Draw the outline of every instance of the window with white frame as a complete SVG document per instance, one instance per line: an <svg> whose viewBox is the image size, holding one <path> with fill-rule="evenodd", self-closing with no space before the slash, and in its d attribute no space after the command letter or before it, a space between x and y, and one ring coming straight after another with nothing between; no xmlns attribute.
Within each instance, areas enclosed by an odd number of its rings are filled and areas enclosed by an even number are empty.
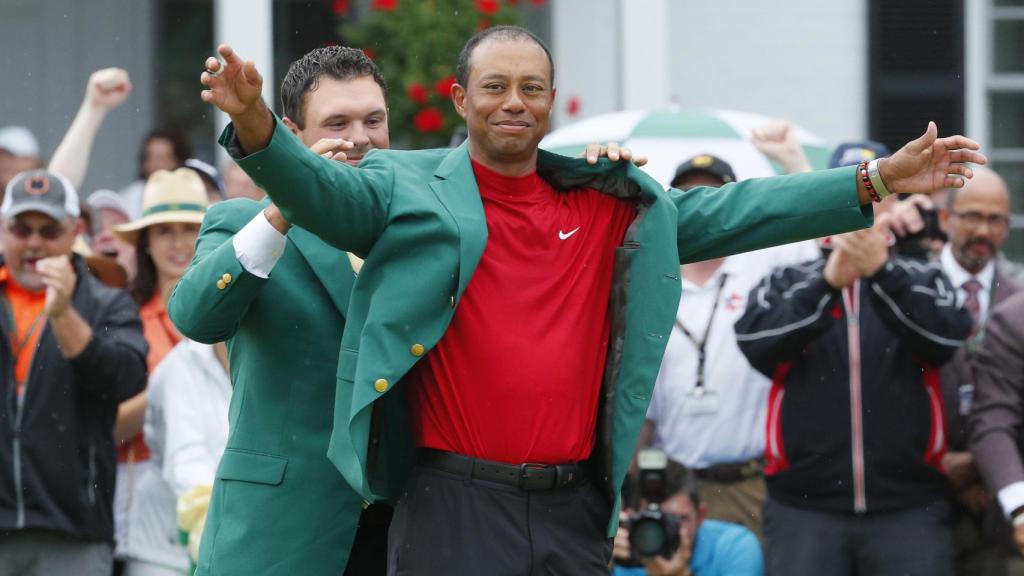
<svg viewBox="0 0 1024 576"><path fill-rule="evenodd" d="M975 109L977 114L984 116L982 130L983 142L992 167L1006 179L1011 191L1014 222L1005 250L1012 259L1024 261L1024 0L988 0L983 11L974 13L979 20L973 28L974 32L970 41L980 52L981 57L972 62L983 69L974 72L974 77L981 85L976 101L984 106L984 110Z"/></svg>

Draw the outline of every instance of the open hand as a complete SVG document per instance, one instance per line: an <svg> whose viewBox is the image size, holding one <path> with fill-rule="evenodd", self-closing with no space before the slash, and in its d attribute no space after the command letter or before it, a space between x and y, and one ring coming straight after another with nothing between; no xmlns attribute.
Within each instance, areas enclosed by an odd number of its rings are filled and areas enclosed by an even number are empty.
<svg viewBox="0 0 1024 576"><path fill-rule="evenodd" d="M109 111L121 105L127 98L132 90L132 86L127 71L119 68L106 68L97 71L90 75L87 85L85 98L87 103L94 108Z"/></svg>
<svg viewBox="0 0 1024 576"><path fill-rule="evenodd" d="M920 137L906 144L891 156L880 160L879 165L879 173L888 190L893 193L929 193L945 188L960 188L964 185L965 179L973 177L973 172L967 163L986 164L988 159L977 150L981 147L977 142L960 135L941 138L937 138L937 125L933 122L929 122L926 132Z"/></svg>
<svg viewBox="0 0 1024 576"><path fill-rule="evenodd" d="M584 150L583 155L586 159L588 164L596 164L599 158L605 157L614 162L621 161L632 161L636 167L641 167L647 164L648 160L646 156L636 155L628 148L620 147L618 143L610 142L605 145L594 143L588 144Z"/></svg>
<svg viewBox="0 0 1024 576"><path fill-rule="evenodd" d="M263 78L257 70L254 62L242 60L228 44L221 44L216 51L224 59L223 63L215 57L208 58L205 63L205 70L201 76L200 82L209 88L201 93L201 97L204 102L210 103L231 116L240 116L256 110L262 102L261 95Z"/></svg>

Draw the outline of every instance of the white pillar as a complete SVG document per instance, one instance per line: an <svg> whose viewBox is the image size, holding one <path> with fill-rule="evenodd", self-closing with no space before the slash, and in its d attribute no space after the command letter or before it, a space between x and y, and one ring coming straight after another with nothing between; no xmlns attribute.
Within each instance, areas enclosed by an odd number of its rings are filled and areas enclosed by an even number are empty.
<svg viewBox="0 0 1024 576"><path fill-rule="evenodd" d="M264 80L262 93L265 101L273 109L277 87L273 85L274 81L273 42L273 0L215 0L214 11L214 49L223 42L229 44L242 59L254 61ZM228 122L228 116L217 110L216 117L216 137ZM218 146L219 161L225 160L222 150Z"/></svg>
<svg viewBox="0 0 1024 576"><path fill-rule="evenodd" d="M990 16L988 11L991 0L978 0L965 3L965 52L964 75L965 97L965 134L980 143L984 149L989 146L989 129L988 82L990 77L991 55Z"/></svg>
<svg viewBox="0 0 1024 576"><path fill-rule="evenodd" d="M622 108L627 109L654 108L667 107L670 103L671 83L670 79L669 0L630 0L620 2L620 53L622 92Z"/></svg>

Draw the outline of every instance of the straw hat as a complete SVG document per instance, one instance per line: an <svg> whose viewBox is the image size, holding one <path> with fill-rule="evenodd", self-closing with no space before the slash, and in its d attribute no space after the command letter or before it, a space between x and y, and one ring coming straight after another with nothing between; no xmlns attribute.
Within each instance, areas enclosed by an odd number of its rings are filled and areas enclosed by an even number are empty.
<svg viewBox="0 0 1024 576"><path fill-rule="evenodd" d="M126 242L136 245L140 231L154 224L163 223L202 223L208 204L208 198L202 181L195 171L187 168L179 168L174 171L160 170L154 172L146 182L143 194L143 209L141 218L135 221L113 227L114 234Z"/></svg>

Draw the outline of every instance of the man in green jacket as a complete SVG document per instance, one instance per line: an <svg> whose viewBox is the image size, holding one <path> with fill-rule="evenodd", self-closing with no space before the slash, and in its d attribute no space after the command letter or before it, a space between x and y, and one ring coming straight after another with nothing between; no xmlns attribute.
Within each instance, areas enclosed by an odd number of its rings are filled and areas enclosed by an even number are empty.
<svg viewBox="0 0 1024 576"><path fill-rule="evenodd" d="M452 99L469 128L469 140L459 149L410 152L380 151L370 153L356 169L327 161L303 148L260 100L261 76L226 45L205 63L203 99L232 116L221 142L277 203L286 219L367 260L353 288L339 357L334 429L328 454L350 485L368 501L401 496L390 531L389 572L420 574L603 574L618 520L618 494L636 443L680 296L679 264L868 226L871 192L923 192L959 184L971 173L965 162L985 162L975 143L963 137L937 139L935 127L860 178L853 168L729 184L719 189L666 190L634 167L603 162L595 165L538 151L554 99L553 65L546 47L527 30L498 26L472 37L462 52Z"/></svg>
<svg viewBox="0 0 1024 576"><path fill-rule="evenodd" d="M235 390L229 443L219 469L201 551L198 574L352 574L362 576L385 573L386 530L391 508L385 504L366 507L326 457L333 417L336 369L349 294L361 260L329 246L302 228L293 230L270 201L235 200L212 206L204 223L193 264L180 282L168 310L183 334L202 342L228 341ZM378 67L360 50L338 46L315 49L291 65L281 87L285 126L312 150L356 166L368 150L389 148L385 82ZM609 146L608 155L631 159L631 153ZM268 464L282 474L267 475ZM599 146L589 146L588 153L602 152Z"/></svg>
<svg viewBox="0 0 1024 576"><path fill-rule="evenodd" d="M206 216L192 265L179 283L169 305L169 315L185 336L206 343L227 341L233 386L228 444L219 465L200 552L197 575L384 574L388 509L375 506L364 511L363 501L325 457L333 423L332 410L339 348L357 262L300 227L283 236L288 226L270 200L237 199L213 205ZM366 150L389 147L385 82L378 67L357 48L328 47L315 50L292 64L280 87L286 126L307 146L327 154L344 139L349 161L356 165Z"/></svg>

